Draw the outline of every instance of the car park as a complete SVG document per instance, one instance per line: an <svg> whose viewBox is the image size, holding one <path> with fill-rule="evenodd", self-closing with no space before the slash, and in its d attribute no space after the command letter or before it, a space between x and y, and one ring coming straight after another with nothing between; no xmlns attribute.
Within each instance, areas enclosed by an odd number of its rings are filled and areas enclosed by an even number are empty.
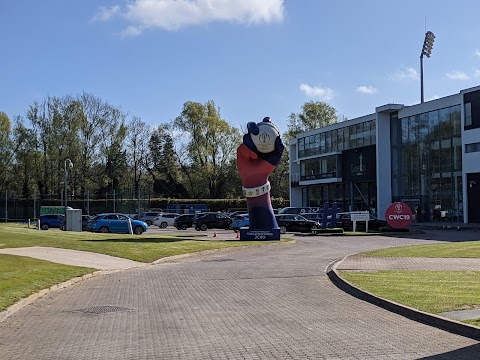
<svg viewBox="0 0 480 360"><path fill-rule="evenodd" d="M173 226L175 218L179 216L181 214L175 213L161 213L153 220L153 224L154 226L158 226L160 228L165 228L168 226Z"/></svg>
<svg viewBox="0 0 480 360"><path fill-rule="evenodd" d="M193 226L193 220L195 216L195 214L181 214L174 219L173 226L179 230L185 230Z"/></svg>
<svg viewBox="0 0 480 360"><path fill-rule="evenodd" d="M224 213L207 212L203 213L196 214L194 218L193 223L194 228L198 231L200 230L205 231L208 229L229 229L229 226L232 220L228 215Z"/></svg>
<svg viewBox="0 0 480 360"><path fill-rule="evenodd" d="M289 232L295 232L310 233L313 229L317 229L321 228L321 224L317 221L309 220L304 217L300 215L294 214L276 214L275 217L281 233L283 234L288 231Z"/></svg>
<svg viewBox="0 0 480 360"><path fill-rule="evenodd" d="M134 220L123 214L115 213L107 213L105 214L100 214L90 219L87 226L88 231L104 233L129 233L129 227L128 222L130 221L133 233L139 235L148 230L148 226L145 222L138 220Z"/></svg>
<svg viewBox="0 0 480 360"><path fill-rule="evenodd" d="M249 225L249 214L247 213L243 213L245 214L240 214L233 217L231 222L229 228L234 230L236 231L243 227L248 227Z"/></svg>
<svg viewBox="0 0 480 360"><path fill-rule="evenodd" d="M153 224L155 218L162 214L162 212L161 211L158 211L154 212L144 212L139 215L138 220L145 222L149 226Z"/></svg>
<svg viewBox="0 0 480 360"><path fill-rule="evenodd" d="M47 214L45 215L41 215L39 219L40 221L40 228L43 230L47 230L50 228L61 228L61 225L64 220L64 215L58 214Z"/></svg>
<svg viewBox="0 0 480 360"><path fill-rule="evenodd" d="M351 213L338 213L336 222L337 226L346 230L353 231L353 222L351 219ZM379 230L383 227L387 227L387 221L381 220L370 214L370 219L368 223L368 230ZM358 230L366 230L366 221L357 221L356 228Z"/></svg>

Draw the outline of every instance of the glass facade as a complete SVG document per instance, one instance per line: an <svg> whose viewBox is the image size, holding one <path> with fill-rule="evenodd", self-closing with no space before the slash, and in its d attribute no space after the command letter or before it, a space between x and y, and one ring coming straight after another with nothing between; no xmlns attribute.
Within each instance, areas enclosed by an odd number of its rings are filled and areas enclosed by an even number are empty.
<svg viewBox="0 0 480 360"><path fill-rule="evenodd" d="M342 166L346 159L346 154L354 151L353 149L365 148L376 144L376 120L371 120L303 137L298 139L298 156L300 160L300 181L319 180L337 178L342 178L344 165ZM376 200L376 185L375 180L345 180L341 183L317 184L303 188L303 204L314 207L322 207L327 200L331 205L335 201L344 210L367 210L375 206ZM371 165L373 172L375 168L374 159ZM313 158L303 159L301 158L317 156ZM371 160L376 156L370 156ZM349 162L348 170L351 164Z"/></svg>
<svg viewBox="0 0 480 360"><path fill-rule="evenodd" d="M394 201L403 201L410 205L417 217L417 221L444 220L456 220L463 221L462 205L462 155L461 132L461 109L458 105L451 107L437 110L400 119L392 119L392 192Z"/></svg>
<svg viewBox="0 0 480 360"><path fill-rule="evenodd" d="M311 135L298 139L298 154L299 158L331 153L376 144L376 131L375 120L368 121L321 133Z"/></svg>

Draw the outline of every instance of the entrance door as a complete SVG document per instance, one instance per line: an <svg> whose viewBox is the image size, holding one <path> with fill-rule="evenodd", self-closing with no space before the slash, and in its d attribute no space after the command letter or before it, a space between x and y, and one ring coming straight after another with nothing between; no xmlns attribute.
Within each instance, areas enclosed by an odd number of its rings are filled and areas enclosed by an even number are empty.
<svg viewBox="0 0 480 360"><path fill-rule="evenodd" d="M480 223L480 173L471 173L467 175L467 186L468 208L468 223Z"/></svg>

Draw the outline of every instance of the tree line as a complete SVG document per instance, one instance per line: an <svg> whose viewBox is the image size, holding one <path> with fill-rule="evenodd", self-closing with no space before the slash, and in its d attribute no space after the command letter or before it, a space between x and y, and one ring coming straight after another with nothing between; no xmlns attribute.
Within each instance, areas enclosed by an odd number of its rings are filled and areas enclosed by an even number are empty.
<svg viewBox="0 0 480 360"><path fill-rule="evenodd" d="M11 119L4 113L0 111L0 192L12 191L24 198L31 198L34 193L41 198L58 198L63 190L66 173L69 196L80 197L87 191L93 196L129 188L136 195L139 189L150 189L153 196L158 198L197 199L225 199L242 197L241 182L236 169L236 149L241 142L244 132L221 117L220 108L211 100L204 104L190 101L185 102L179 115L172 121L155 125L148 125L138 117L131 115L88 92L76 96L48 97L43 101L29 105L24 117L20 116ZM281 136L286 145L297 133L327 125L338 120L335 109L325 103L312 101L304 104L300 113L292 113L287 121L288 131ZM289 199L289 155L287 146L281 161L270 177L273 197ZM73 168L68 167L67 158L73 163Z"/></svg>

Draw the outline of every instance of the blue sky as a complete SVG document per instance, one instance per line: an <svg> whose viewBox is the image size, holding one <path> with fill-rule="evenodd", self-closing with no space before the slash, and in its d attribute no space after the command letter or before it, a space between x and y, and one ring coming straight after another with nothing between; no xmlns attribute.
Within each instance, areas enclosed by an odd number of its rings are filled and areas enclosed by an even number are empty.
<svg viewBox="0 0 480 360"><path fill-rule="evenodd" d="M424 59L425 100L446 96L480 84L480 28L478 21L480 2L461 0L454 1L407 0L394 2L381 0L144 0L16 0L0 2L0 42L2 49L0 72L0 109L10 117L24 116L29 105L48 97L91 93L152 125L169 122L179 115L185 101L216 101L223 118L233 125L243 126L249 121L258 121L268 115L285 132L288 114L299 111L306 100L326 101L349 119L372 113L377 106L392 102L410 105L420 103L420 55L426 29L432 31L436 37L431 57Z"/></svg>

